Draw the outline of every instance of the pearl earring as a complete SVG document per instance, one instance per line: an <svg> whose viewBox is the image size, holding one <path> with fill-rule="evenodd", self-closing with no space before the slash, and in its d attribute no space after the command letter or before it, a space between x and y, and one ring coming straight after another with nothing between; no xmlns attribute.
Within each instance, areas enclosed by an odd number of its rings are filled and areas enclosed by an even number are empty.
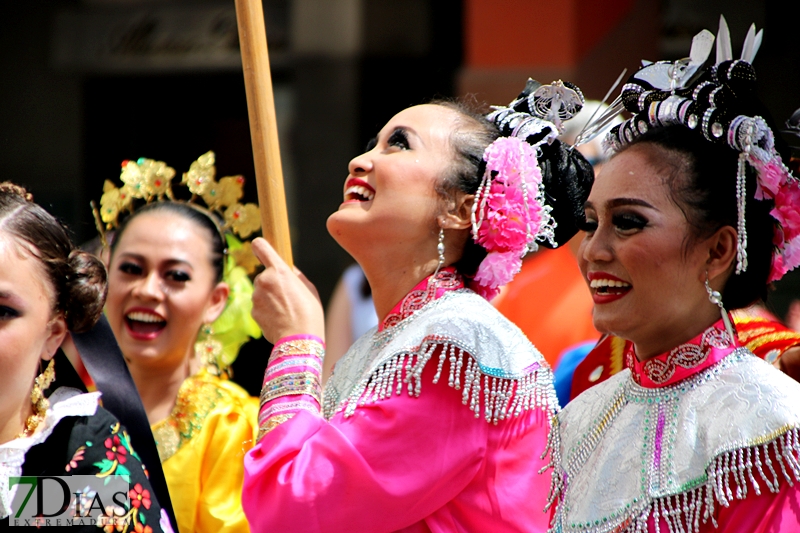
<svg viewBox="0 0 800 533"><path fill-rule="evenodd" d="M438 257L438 263L435 271L432 277L435 277L438 273L440 269L444 266L445 260L444 230L443 228L440 228L437 247Z"/></svg>
<svg viewBox="0 0 800 533"><path fill-rule="evenodd" d="M712 289L709 284L708 273L706 271L706 278L704 284L710 302L719 307L721 315L727 331L732 343L735 343L736 336L726 310L723 305L721 293Z"/></svg>

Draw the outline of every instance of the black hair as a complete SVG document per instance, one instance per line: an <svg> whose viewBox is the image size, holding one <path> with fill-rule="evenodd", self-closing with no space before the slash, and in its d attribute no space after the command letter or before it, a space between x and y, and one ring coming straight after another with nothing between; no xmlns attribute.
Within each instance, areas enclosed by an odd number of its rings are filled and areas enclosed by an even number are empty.
<svg viewBox="0 0 800 533"><path fill-rule="evenodd" d="M215 281L219 282L223 280L225 252L227 247L218 222L213 219L214 215L200 207L183 202L171 201L161 201L150 203L138 209L121 222L114 235L111 245L112 256L123 234L132 220L143 214L161 211L177 214L193 222L208 232L210 239L211 256L210 260L215 273ZM163 229L168 232L168 227Z"/></svg>
<svg viewBox="0 0 800 533"><path fill-rule="evenodd" d="M736 180L738 165L738 153L724 144L710 143L697 132L680 125L651 129L622 148L620 152L637 145L651 144L661 148L660 153L649 155L650 162L666 171L666 182L673 200L683 212L691 229L684 246L686 252L693 243L708 237L724 226L738 227L738 215L736 193ZM745 308L759 300L766 300L769 276L772 264L774 221L769 212L774 206L772 200L755 200L756 178L755 171L747 164L745 218L746 223L748 267L740 274L731 273L721 293L727 309Z"/></svg>
<svg viewBox="0 0 800 533"><path fill-rule="evenodd" d="M79 333L87 331L93 327L102 312L107 292L107 272L102 262L92 254L77 249L72 242L65 227L39 205L33 202L32 196L22 187L6 182L0 184L0 228L24 244L35 257L40 260L55 294L54 311L63 315L69 331Z"/></svg>
<svg viewBox="0 0 800 533"><path fill-rule="evenodd" d="M556 221L555 240L558 246L565 245L578 231L585 218L584 206L594 181L594 171L592 166L578 150L558 140L554 140L551 144L545 143L539 147L543 155L538 158L540 165L545 194L545 202L552 208L551 215ZM543 242L542 244L549 247L549 243Z"/></svg>

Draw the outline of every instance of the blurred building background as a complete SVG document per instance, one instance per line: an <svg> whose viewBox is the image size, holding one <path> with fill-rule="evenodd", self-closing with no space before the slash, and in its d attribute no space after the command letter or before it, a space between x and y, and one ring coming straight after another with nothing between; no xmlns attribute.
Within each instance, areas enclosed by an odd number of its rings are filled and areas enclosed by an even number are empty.
<svg viewBox="0 0 800 533"><path fill-rule="evenodd" d="M576 82L588 98L601 99L624 67L632 74L642 58L661 59L687 56L692 36L705 27L716 33L719 14L724 13L730 25L735 50L739 50L750 22L765 30L764 42L755 63L762 97L780 122L800 105L800 2L702 0L264 0L293 242L296 264L317 284L324 300L330 295L337 277L351 260L325 232L325 219L340 203L347 164L388 119L400 109L436 97L472 95L479 102L506 104L521 90L528 75L546 83L557 78ZM165 161L181 173L206 150L216 151L218 175L244 174L248 201L255 201L255 183L233 0L25 0L0 4L0 160L3 178L21 183L73 229L77 241L89 240L95 233L88 202L100 198L104 179L117 179L123 159L147 157ZM799 284L789 277L774 300L781 314Z"/></svg>

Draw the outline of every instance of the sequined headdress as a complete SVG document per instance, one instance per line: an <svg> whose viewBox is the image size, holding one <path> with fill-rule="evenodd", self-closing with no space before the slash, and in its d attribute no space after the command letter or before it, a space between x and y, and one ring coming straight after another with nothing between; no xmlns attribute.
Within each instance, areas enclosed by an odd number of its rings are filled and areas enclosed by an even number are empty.
<svg viewBox="0 0 800 533"><path fill-rule="evenodd" d="M793 214L800 198L800 185L775 149L774 133L762 117L749 112L755 99L756 75L752 63L761 43L763 30L756 32L754 24L750 27L739 59L733 59L730 36L726 20L722 16L716 42L716 61L709 67L705 66L714 46L715 36L706 29L694 36L689 58L676 61L643 62L643 67L629 79L608 111L593 122L577 142L586 142L602 129L608 117L627 109L634 117L611 129L605 140L606 148L612 152L617 151L651 129L677 125L685 126L711 143L725 145L739 153L738 171L735 182L738 212L737 275L747 269L747 235L745 222L746 190L746 166L752 167L757 177L755 200L773 200L776 207L770 212L775 221L773 264L770 281L779 279L787 272L800 264L800 219Z"/></svg>
<svg viewBox="0 0 800 533"><path fill-rule="evenodd" d="M562 130L562 123L577 114L583 106L584 99L580 89L568 82L557 81L545 86L529 78L523 92L507 106L496 106L486 118L497 125L500 135L483 153L483 163L485 167L472 210L472 235L475 242L485 248L488 253L480 265L474 279L473 289L490 298L520 270L522 259L526 253L537 250L540 243L556 248L556 220L552 214L553 208L548 200L540 160L549 157L542 148L553 143Z"/></svg>
<svg viewBox="0 0 800 533"><path fill-rule="evenodd" d="M204 327L195 349L202 357L207 369L216 374L230 374L229 366L235 359L241 346L251 337L256 338L262 334L250 315L253 286L249 278L260 264L253 253L250 240L261 228L259 207L253 203L242 204L244 176L229 176L216 180L215 155L211 150L198 158L182 176L180 185L185 186L191 194L191 198L184 202L175 198L172 187L176 171L163 162L145 158L123 161L120 177L123 186L118 187L110 180L105 181L99 209L93 208L99 230L105 246L105 231L117 228L120 224L120 217L135 211L136 207L154 202L181 202L207 216L220 233L226 254L223 280L230 286L230 293L225 310L215 322Z"/></svg>

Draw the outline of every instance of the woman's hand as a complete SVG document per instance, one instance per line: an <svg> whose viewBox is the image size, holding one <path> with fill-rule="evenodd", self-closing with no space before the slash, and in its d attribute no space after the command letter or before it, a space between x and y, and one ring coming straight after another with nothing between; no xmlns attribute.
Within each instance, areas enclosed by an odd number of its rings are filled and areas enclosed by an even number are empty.
<svg viewBox="0 0 800 533"><path fill-rule="evenodd" d="M255 278L254 287L252 316L261 328L266 339L273 343L286 336L297 334L313 334L324 340L324 318L322 304L315 288L299 270L290 268L264 238L256 238L252 243L254 253L266 269Z"/></svg>

